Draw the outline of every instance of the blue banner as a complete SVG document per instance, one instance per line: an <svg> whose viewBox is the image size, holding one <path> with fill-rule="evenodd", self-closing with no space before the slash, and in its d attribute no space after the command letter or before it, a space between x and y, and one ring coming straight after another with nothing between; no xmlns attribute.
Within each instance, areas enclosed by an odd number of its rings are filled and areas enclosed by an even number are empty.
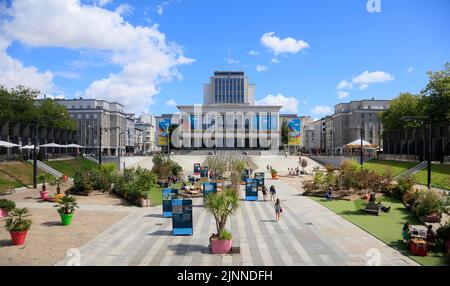
<svg viewBox="0 0 450 286"><path fill-rule="evenodd" d="M200 177L208 177L208 168L207 166L203 166L202 168L201 166L200 173Z"/></svg>
<svg viewBox="0 0 450 286"><path fill-rule="evenodd" d="M167 188L162 190L162 201L163 217L171 217L172 215L172 200L178 198L178 190L176 189Z"/></svg>
<svg viewBox="0 0 450 286"><path fill-rule="evenodd" d="M253 179L247 179L245 182L245 200L250 201L257 201L258 199L257 181Z"/></svg>
<svg viewBox="0 0 450 286"><path fill-rule="evenodd" d="M207 195L216 193L217 191L217 183L215 182L206 182L204 183L203 184L203 201L205 205L205 203L206 199Z"/></svg>
<svg viewBox="0 0 450 286"><path fill-rule="evenodd" d="M199 163L194 163L194 173L195 175L199 175L200 173L201 168L201 164Z"/></svg>
<svg viewBox="0 0 450 286"><path fill-rule="evenodd" d="M192 205L192 200L174 199L172 202L172 222L173 230L172 232L174 236L179 235L193 235L193 228Z"/></svg>

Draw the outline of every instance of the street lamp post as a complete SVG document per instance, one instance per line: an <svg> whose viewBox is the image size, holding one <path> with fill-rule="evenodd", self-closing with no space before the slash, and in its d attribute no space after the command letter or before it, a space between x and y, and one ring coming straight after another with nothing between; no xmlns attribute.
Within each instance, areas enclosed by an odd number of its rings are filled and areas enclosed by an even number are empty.
<svg viewBox="0 0 450 286"><path fill-rule="evenodd" d="M404 116L400 118L402 119L401 120L407 121L408 120L415 121L419 121L427 125L428 129L428 150L427 171L427 188L431 190L431 166L432 146L432 124L430 116Z"/></svg>

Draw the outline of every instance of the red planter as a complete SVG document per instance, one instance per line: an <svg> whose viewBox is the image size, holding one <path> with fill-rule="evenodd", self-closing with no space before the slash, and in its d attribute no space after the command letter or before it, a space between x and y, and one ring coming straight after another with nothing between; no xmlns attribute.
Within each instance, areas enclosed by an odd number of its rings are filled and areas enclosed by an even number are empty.
<svg viewBox="0 0 450 286"><path fill-rule="evenodd" d="M8 211L4 209L0 209L0 218L5 217L6 217L10 214L9 213Z"/></svg>
<svg viewBox="0 0 450 286"><path fill-rule="evenodd" d="M22 245L26 242L25 241L27 235L27 231L11 231L10 234L12 241L13 245Z"/></svg>
<svg viewBox="0 0 450 286"><path fill-rule="evenodd" d="M211 252L214 254L225 254L230 253L232 245L232 240L223 240L211 239L210 244L211 242Z"/></svg>

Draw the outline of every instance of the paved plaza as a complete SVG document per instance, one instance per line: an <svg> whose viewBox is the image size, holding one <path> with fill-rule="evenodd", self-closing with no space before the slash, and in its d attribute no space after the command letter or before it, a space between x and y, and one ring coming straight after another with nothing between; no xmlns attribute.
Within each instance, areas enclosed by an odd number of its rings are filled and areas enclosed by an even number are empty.
<svg viewBox="0 0 450 286"><path fill-rule="evenodd" d="M161 265L184 266L204 266L231 265L235 266L306 265L366 265L370 264L391 265L418 265L411 260L364 231L310 199L299 195L298 190L286 183L279 180L266 180L266 185L275 185L285 210L279 223L274 222L273 202L249 202L242 200L240 210L232 217L228 227L232 232L234 246L240 247L240 254L224 255L213 255L209 253L209 237L216 230L212 216L202 207L202 199L193 199L194 236L172 236L172 222L170 218L163 218L161 206L145 209L133 208L127 216L93 239L80 247L81 265ZM66 265L72 258L67 258L57 263L57 265ZM245 194L241 189L241 198Z"/></svg>

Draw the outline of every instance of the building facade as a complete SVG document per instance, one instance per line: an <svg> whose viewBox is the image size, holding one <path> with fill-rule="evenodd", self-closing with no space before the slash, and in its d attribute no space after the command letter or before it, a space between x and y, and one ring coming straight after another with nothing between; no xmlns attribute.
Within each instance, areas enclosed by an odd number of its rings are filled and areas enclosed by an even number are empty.
<svg viewBox="0 0 450 286"><path fill-rule="evenodd" d="M336 105L334 114L330 115L310 124L306 127L307 131L306 138L307 143L304 147L304 151L309 153L333 155L343 155L343 146L362 137L362 139L378 146L383 146L383 140L382 136L383 128L382 123L378 115L381 112L385 111L389 106L389 100L378 100L372 99L370 100L351 101L350 103L343 103Z"/></svg>
<svg viewBox="0 0 450 286"><path fill-rule="evenodd" d="M292 135L295 136L295 146L299 147L301 140L301 118L296 115L280 115L281 106L264 106L255 104L255 85L250 83L244 72L240 71L215 71L208 84L204 84L203 105L189 105L177 106L179 113L175 114L166 114L156 117L157 133L157 144L165 151L169 148L189 150L208 149L274 150L279 150L280 144L280 120L288 120Z"/></svg>
<svg viewBox="0 0 450 286"><path fill-rule="evenodd" d="M124 106L116 102L109 102L104 100L88 99L69 99L55 100L60 104L64 105L67 109L71 118L76 120L78 129L77 134L79 144L86 147L85 154L98 154L101 145L102 154L107 156L125 154L125 152L134 150L134 114L129 114L124 111Z"/></svg>

